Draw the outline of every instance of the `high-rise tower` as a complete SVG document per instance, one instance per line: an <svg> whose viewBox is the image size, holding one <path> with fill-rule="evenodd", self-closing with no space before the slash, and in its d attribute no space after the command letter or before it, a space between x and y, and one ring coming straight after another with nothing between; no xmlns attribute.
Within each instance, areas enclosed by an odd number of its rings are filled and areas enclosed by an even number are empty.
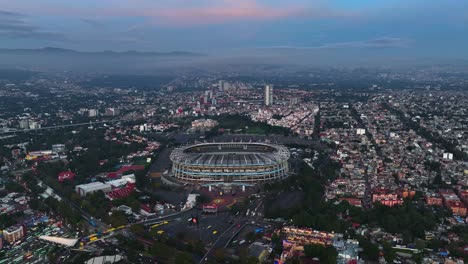
<svg viewBox="0 0 468 264"><path fill-rule="evenodd" d="M273 104L273 86L269 85L266 85L265 88L265 105L267 105L268 106Z"/></svg>

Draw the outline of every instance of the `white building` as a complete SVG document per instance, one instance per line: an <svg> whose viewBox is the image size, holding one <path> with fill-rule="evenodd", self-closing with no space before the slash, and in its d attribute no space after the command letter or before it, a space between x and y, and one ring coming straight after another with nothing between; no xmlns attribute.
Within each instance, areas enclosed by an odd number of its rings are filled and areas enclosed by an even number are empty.
<svg viewBox="0 0 468 264"><path fill-rule="evenodd" d="M89 109L88 114L89 117L96 117L98 114L99 113L97 109Z"/></svg>
<svg viewBox="0 0 468 264"><path fill-rule="evenodd" d="M365 133L365 129L359 128L357 130L357 135L364 135Z"/></svg>
<svg viewBox="0 0 468 264"><path fill-rule="evenodd" d="M202 130L208 130L218 125L218 122L214 120L210 119L196 119L198 120L194 120L191 125L191 129L195 131Z"/></svg>
<svg viewBox="0 0 468 264"><path fill-rule="evenodd" d="M200 194L189 194L187 198L187 200L183 208L183 210L186 210L192 208L196 205L196 200L199 195Z"/></svg>
<svg viewBox="0 0 468 264"><path fill-rule="evenodd" d="M22 225L18 225L20 226L12 226L4 230L3 231L3 239L10 243L13 243L18 240L22 238L25 234L24 229Z"/></svg>
<svg viewBox="0 0 468 264"><path fill-rule="evenodd" d="M110 184L105 184L101 182L92 182L94 183L83 184L75 186L75 191L82 197L87 195L87 194L95 192L101 190L104 192L107 192L112 190L112 188Z"/></svg>
<svg viewBox="0 0 468 264"><path fill-rule="evenodd" d="M269 85L266 85L265 88L265 105L267 105L268 106L273 104L273 86Z"/></svg>
<svg viewBox="0 0 468 264"><path fill-rule="evenodd" d="M61 153L65 151L65 144L55 144L53 145L52 146L52 151L57 153Z"/></svg>
<svg viewBox="0 0 468 264"><path fill-rule="evenodd" d="M121 179L117 179L110 181L106 182L106 184L112 186L116 188L119 188L126 185L128 183L134 183L136 182L134 174L128 174L130 175L125 175L120 178Z"/></svg>
<svg viewBox="0 0 468 264"><path fill-rule="evenodd" d="M453 153L444 153L443 155L443 159L448 160L453 160Z"/></svg>

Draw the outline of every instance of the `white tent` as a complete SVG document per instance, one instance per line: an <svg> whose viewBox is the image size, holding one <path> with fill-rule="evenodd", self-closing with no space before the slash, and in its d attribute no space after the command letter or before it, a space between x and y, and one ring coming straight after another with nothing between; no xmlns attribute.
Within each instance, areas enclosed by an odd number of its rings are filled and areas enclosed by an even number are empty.
<svg viewBox="0 0 468 264"><path fill-rule="evenodd" d="M78 239L63 238L59 237L49 236L39 236L39 240L40 239L58 244L69 247L73 247L78 241Z"/></svg>

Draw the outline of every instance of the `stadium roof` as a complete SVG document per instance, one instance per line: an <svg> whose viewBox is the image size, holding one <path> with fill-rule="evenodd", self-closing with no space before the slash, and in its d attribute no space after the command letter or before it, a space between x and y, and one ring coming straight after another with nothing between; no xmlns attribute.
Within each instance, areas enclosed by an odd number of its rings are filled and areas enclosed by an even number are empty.
<svg viewBox="0 0 468 264"><path fill-rule="evenodd" d="M171 160L193 165L214 166L250 166L272 164L289 159L289 153L287 149L281 146L269 144L257 143L239 143L231 142L229 143L206 143L183 147L175 149L171 155Z"/></svg>

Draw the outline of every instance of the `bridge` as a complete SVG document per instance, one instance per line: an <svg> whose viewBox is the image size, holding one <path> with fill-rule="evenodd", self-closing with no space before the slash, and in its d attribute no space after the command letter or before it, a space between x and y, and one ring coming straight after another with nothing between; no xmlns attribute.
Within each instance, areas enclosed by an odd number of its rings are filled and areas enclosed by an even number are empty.
<svg viewBox="0 0 468 264"><path fill-rule="evenodd" d="M128 224L113 228L110 228L102 232L98 232L81 238L66 238L55 236L39 236L39 239L62 246L66 248L69 248L73 250L86 251L84 248L86 245L94 243L103 239L112 237L112 236L116 235L115 231L121 231L119 230L130 228L132 224ZM157 228L158 227L169 224L170 219L166 220L162 220L156 219L159 221L151 220L140 223L149 227L149 229Z"/></svg>
<svg viewBox="0 0 468 264"><path fill-rule="evenodd" d="M102 124L109 123L113 123L122 121L124 120L108 120L106 121L92 121L84 123L68 124L44 127L33 129L25 129L4 131L0 132L0 135L13 134L25 132L29 132L36 131L54 129L64 128L81 126L88 125Z"/></svg>

